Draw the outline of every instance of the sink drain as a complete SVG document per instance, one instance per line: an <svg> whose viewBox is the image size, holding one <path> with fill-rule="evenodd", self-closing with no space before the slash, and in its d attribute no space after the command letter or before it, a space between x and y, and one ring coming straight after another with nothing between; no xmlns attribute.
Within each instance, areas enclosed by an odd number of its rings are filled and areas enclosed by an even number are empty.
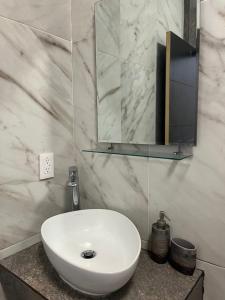
<svg viewBox="0 0 225 300"><path fill-rule="evenodd" d="M87 251L83 251L81 254L81 256L85 259L91 259L95 257L96 256L96 252L92 250L85 250Z"/></svg>

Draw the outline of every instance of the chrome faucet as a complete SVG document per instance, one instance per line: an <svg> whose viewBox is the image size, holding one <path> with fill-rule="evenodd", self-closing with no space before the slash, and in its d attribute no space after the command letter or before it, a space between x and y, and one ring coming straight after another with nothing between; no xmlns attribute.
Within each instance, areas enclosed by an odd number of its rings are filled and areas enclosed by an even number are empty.
<svg viewBox="0 0 225 300"><path fill-rule="evenodd" d="M73 166L69 168L69 180L67 186L68 200L71 205L72 210L75 211L80 209L80 198L79 187L79 183L78 170L76 166Z"/></svg>

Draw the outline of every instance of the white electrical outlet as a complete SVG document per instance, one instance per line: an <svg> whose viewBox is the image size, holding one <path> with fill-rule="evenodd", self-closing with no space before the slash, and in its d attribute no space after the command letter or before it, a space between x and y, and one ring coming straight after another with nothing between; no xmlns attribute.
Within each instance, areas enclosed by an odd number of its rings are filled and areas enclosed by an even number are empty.
<svg viewBox="0 0 225 300"><path fill-rule="evenodd" d="M40 176L40 180L48 179L49 178L53 178L54 176L54 154L52 153L42 153L39 158Z"/></svg>

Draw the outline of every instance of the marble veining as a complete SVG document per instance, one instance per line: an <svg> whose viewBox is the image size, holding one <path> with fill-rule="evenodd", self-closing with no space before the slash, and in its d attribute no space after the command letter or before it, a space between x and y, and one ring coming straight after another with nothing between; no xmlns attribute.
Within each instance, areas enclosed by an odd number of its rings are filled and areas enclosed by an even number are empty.
<svg viewBox="0 0 225 300"><path fill-rule="evenodd" d="M223 281L225 274L224 256L225 250L225 240L222 235L217 234L224 231L224 197L225 193L224 182L225 175L223 167L224 163L224 145L225 135L224 120L225 72L225 49L224 45L225 33L225 8L223 0L209 0L201 3L201 46L199 99L198 144L194 151L194 155L192 159L177 163L163 160L129 158L105 156L101 154L81 154L80 150L94 147L97 143L96 120L96 89L95 60L94 25L94 10L95 0L84 1L78 0L73 2L73 53L75 96L76 157L81 175L85 182L82 186L83 205L98 207L110 207L121 210L131 218L139 228L143 228L141 232L143 239L148 239L151 225L157 218L160 210L166 210L171 219L172 235L178 235L187 239L197 245L199 258L208 262L200 264L206 271L205 299L211 300L213 295L216 300L222 299L225 293ZM147 193L144 197L134 192L138 186L136 182L140 182L143 189ZM131 169L136 178L130 185L126 184L130 179ZM120 201L115 201L118 186ZM213 266L209 262L217 264L222 267ZM105 166L103 172L101 166ZM86 22L81 22L85 18ZM123 175L118 177L118 173Z"/></svg>
<svg viewBox="0 0 225 300"><path fill-rule="evenodd" d="M195 243L199 249L199 258L216 264L225 267L224 260L224 256L225 242L225 238L219 238L217 233L224 229L223 217L225 188L224 184L225 174L224 169L220 167L225 162L224 147L225 128L223 120L225 113L225 107L223 101L225 93L224 83L225 77L225 50L224 46L225 28L225 19L222 15L217 5L209 1L202 5L200 68L199 97L198 138L198 145L194 149L193 158L178 164L167 163L159 161L151 160L149 167L156 174L150 183L150 189L152 197L152 204L154 208L151 212L153 219L158 208L164 206L170 215L174 218L175 226L174 231L176 235L184 235ZM216 17L221 23L221 30L214 29L214 22L208 21ZM181 213L186 210L186 215ZM156 190L160 187L160 192Z"/></svg>
<svg viewBox="0 0 225 300"><path fill-rule="evenodd" d="M98 140L102 141L102 142L111 140L119 143L121 139L121 92L120 88L121 84L121 69L119 53L120 33L120 1L105 0L96 3L95 8L96 45L96 50L97 94L98 126Z"/></svg>
<svg viewBox="0 0 225 300"><path fill-rule="evenodd" d="M96 3L95 8L95 25L97 34L96 35L96 49L97 53L102 52L110 55L119 58L120 44L120 0L113 0L115 1L107 0L103 0L105 1L100 1Z"/></svg>
<svg viewBox="0 0 225 300"><path fill-rule="evenodd" d="M154 0L143 0L139 1L137 0L133 1L129 0L122 0L120 3L120 18L121 22L120 31L120 52L121 60L125 63L131 62L140 64L147 68L152 69L152 65L154 65L154 61L152 59L155 53L154 49L155 35L154 33L157 25L156 21L157 11L157 2Z"/></svg>
<svg viewBox="0 0 225 300"><path fill-rule="evenodd" d="M152 0L132 1L128 0L116 1L105 0L97 3L95 11L96 47L97 85L98 138L99 142L129 143L144 144L156 144L156 85L157 63L157 42L165 45L166 31L171 30L183 38L184 6L184 2L179 0L161 1ZM102 94L107 96L107 101L102 101Z"/></svg>
<svg viewBox="0 0 225 300"><path fill-rule="evenodd" d="M82 202L82 208L106 208L118 210L126 215L135 223L139 230L143 240L147 240L148 236L148 187L146 178L148 177L147 159L140 160L127 157L113 157L102 155L95 155L83 153L80 150L94 147L97 143L96 98L96 84L95 51L94 26L94 5L96 1L90 1L84 5L82 0L78 0L72 8L72 17L75 21L73 24L74 28L73 33L73 65L74 87L75 125L75 144L76 162L79 168ZM89 18L82 31L77 31L76 24L82 21L84 15L88 15Z"/></svg>
<svg viewBox="0 0 225 300"><path fill-rule="evenodd" d="M8 0L6 1L0 1L0 16L14 20L34 27L65 39L71 40L71 12L70 14L71 5L70 0Z"/></svg>
<svg viewBox="0 0 225 300"><path fill-rule="evenodd" d="M174 33L182 38L184 37L184 1L176 0L158 0L157 3L157 15L158 19L157 28L157 41L162 44L166 46L166 33L168 29Z"/></svg>
<svg viewBox="0 0 225 300"><path fill-rule="evenodd" d="M140 64L134 63L132 60L127 63L122 64L122 79L123 79L121 88L122 92L121 110L122 126L121 130L122 132L122 141L131 143L144 144L148 141L154 144L155 142L155 123L150 121L155 118L155 88L154 81L151 79L154 78L154 72L144 67Z"/></svg>
<svg viewBox="0 0 225 300"><path fill-rule="evenodd" d="M159 210L165 209L172 220L173 235L185 237L198 246L198 257L204 261L200 264L206 271L205 299L209 300L213 298L219 300L224 298L225 290L222 281L225 274L225 237L220 234L225 228L223 212L225 208L225 172L223 166L225 162L225 148L224 144L225 134L225 125L224 121L225 111L224 101L225 95L224 83L225 79L225 49L224 45L225 37L225 7L223 1L204 1L201 6L201 39L200 62L199 101L198 126L198 144L194 149L193 158L178 164L156 160L151 160L149 167L151 174L150 186L151 200L150 217L153 221L157 217Z"/></svg>
<svg viewBox="0 0 225 300"><path fill-rule="evenodd" d="M83 209L92 208L106 208L118 211L126 215L134 222L138 229L143 240L147 240L148 236L147 222L148 220L148 210L147 187L145 184L145 180L144 175L147 170L144 166L144 162L140 162L138 160L132 160L125 157L121 160L121 158L109 158L103 155L101 156L96 155L96 156L82 154L78 157L80 168L80 176L82 184L81 183L82 207ZM88 180L88 190L86 187L85 180ZM113 180L111 177L113 173Z"/></svg>
<svg viewBox="0 0 225 300"><path fill-rule="evenodd" d="M105 141L112 140L115 142L120 142L121 140L121 91L120 87L121 83L120 81L121 67L118 57L113 56L99 51L96 55L96 63L98 66L97 71L98 103L98 125L99 123L98 132L98 136L100 140Z"/></svg>
<svg viewBox="0 0 225 300"><path fill-rule="evenodd" d="M73 46L76 158L82 178L82 205L89 207L107 207L117 209L129 216L139 228L143 239L149 239L150 224L157 218L159 209L166 209L172 220L173 234L183 236L196 243L199 249L199 257L223 267L215 267L207 263L201 264L206 271L206 299L211 299L212 295L219 300L224 294L223 280L215 280L212 285L212 278L223 278L225 272L223 266L225 243L223 238L218 238L218 232L222 232L224 227L223 215L224 199L224 181L225 175L221 167L224 163L224 84L224 69L225 9L223 0L207 1L202 4L201 33L199 126L198 145L195 149L193 159L178 164L164 161L121 157L115 158L102 155L81 154L79 150L93 147L97 142L96 121L96 91L94 27L94 10L95 0L72 1L73 13ZM69 43L20 24L14 25L2 17L0 30L1 56L6 59L0 61L1 108L0 119L1 141L0 158L2 167L0 172L1 224L2 234L0 244L2 249L39 231L39 227L44 218L63 210L64 185L67 167L73 159L72 142L72 123L71 70L71 51ZM53 147L57 150L56 161L56 177L54 181L38 182L37 165L37 154ZM30 38L35 47L28 43ZM142 65L143 60L137 64Z"/></svg>
<svg viewBox="0 0 225 300"><path fill-rule="evenodd" d="M0 78L0 88L1 92L0 103L0 128L1 138L0 161L1 165L0 178L0 201L1 205L0 216L1 233L0 238L0 249L4 248L23 240L39 232L41 223L48 217L65 210L64 186L66 179L68 166L73 162L73 113L72 90L71 46L70 42L47 34L16 22L0 18ZM46 151L53 151L55 155L55 179L39 183L38 160L38 155Z"/></svg>

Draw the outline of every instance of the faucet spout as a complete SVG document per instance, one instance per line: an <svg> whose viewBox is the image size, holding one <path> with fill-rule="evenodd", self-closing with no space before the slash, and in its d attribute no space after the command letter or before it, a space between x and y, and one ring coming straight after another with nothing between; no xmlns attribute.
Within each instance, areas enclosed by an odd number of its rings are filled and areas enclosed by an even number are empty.
<svg viewBox="0 0 225 300"><path fill-rule="evenodd" d="M68 200L72 207L71 207L73 211L79 210L80 208L80 197L79 186L79 182L78 171L76 166L73 166L69 168L69 179L67 187L68 199Z"/></svg>
<svg viewBox="0 0 225 300"><path fill-rule="evenodd" d="M79 207L80 197L79 192L79 188L78 184L75 184L73 187L73 201L72 206L73 204L73 210L77 210L80 209L76 207Z"/></svg>

